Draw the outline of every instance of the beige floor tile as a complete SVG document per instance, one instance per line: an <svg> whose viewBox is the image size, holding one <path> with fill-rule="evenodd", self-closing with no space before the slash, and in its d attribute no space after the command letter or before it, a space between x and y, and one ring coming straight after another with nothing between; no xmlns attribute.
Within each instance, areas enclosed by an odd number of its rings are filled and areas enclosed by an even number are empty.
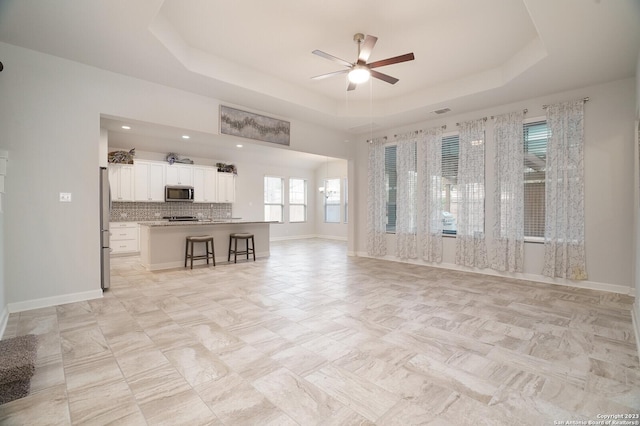
<svg viewBox="0 0 640 426"><path fill-rule="evenodd" d="M281 368L253 382L253 386L270 400L276 406L300 424L310 425L317 424L332 423L331 419L340 421L344 420L347 425L346 420L362 419L351 410L309 382L286 369Z"/></svg>
<svg viewBox="0 0 640 426"><path fill-rule="evenodd" d="M165 397L156 399L140 404L140 408L146 419L149 425L163 425L172 426L179 425L192 426L221 424L215 415L200 398L196 392L192 389L188 389L178 393L173 393Z"/></svg>
<svg viewBox="0 0 640 426"><path fill-rule="evenodd" d="M345 242L317 239L271 243L271 257L251 262L155 272L145 271L136 256L112 258L112 287L99 299L10 314L3 338L30 333L39 335L38 358L30 396L0 406L0 425L80 424L261 425L315 424L330 425L479 425L547 425L559 420L595 421L598 413L631 413L640 411L640 366L631 317L632 297L615 294L358 257L347 257Z"/></svg>
<svg viewBox="0 0 640 426"><path fill-rule="evenodd" d="M4 426L23 426L28 425L39 426L70 425L71 421L69 411L69 407L66 393L66 389L64 385L56 385L49 388L47 392L40 392L28 395L27 397L15 400L0 406L0 423Z"/></svg>
<svg viewBox="0 0 640 426"><path fill-rule="evenodd" d="M198 344L177 348L165 351L164 354L167 358L192 387L217 379L229 373L229 367L220 360L216 355L212 353L203 346Z"/></svg>
<svg viewBox="0 0 640 426"><path fill-rule="evenodd" d="M305 379L325 392L329 395L355 411L370 421L374 422L399 401L401 397L379 387L371 382L352 373L333 365L329 365L306 376Z"/></svg>

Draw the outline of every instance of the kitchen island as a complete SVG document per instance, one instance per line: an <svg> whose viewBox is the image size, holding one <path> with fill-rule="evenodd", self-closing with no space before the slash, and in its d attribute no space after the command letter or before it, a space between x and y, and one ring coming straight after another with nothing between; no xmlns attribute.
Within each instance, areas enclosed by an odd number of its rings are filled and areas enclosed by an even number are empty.
<svg viewBox="0 0 640 426"><path fill-rule="evenodd" d="M255 251L256 257L269 257L270 224L276 222L232 220L222 221L203 221L171 222L167 221L139 222L140 228L140 256L143 266L149 271L184 267L186 237L206 235L214 237L214 249L216 262L227 262L229 243L229 236L233 233L252 233L255 237ZM201 250L204 254L204 245L198 245L195 249L197 255ZM196 264L204 264L204 261L200 261Z"/></svg>

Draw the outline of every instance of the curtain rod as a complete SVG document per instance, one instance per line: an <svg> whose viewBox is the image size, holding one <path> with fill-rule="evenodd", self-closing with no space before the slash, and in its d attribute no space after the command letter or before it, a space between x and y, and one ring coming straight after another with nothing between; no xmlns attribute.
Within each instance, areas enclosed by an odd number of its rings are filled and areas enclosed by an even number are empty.
<svg viewBox="0 0 640 426"><path fill-rule="evenodd" d="M582 99L583 103L585 103L589 101L591 99L588 97L586 97ZM546 109L550 106L547 104L546 104L542 105L543 110L544 109Z"/></svg>
<svg viewBox="0 0 640 426"><path fill-rule="evenodd" d="M486 117L482 117L481 119L486 122L488 118L485 116ZM458 122L457 121L456 126L460 126L460 123Z"/></svg>
<svg viewBox="0 0 640 426"><path fill-rule="evenodd" d="M524 115L525 114L528 113L528 109L524 108L526 109L522 109L524 110L522 111ZM492 121L494 118L495 120L495 116L491 116Z"/></svg>
<svg viewBox="0 0 640 426"><path fill-rule="evenodd" d="M423 133L424 130L420 129L415 131L415 134ZM440 129L444 130L448 127L446 125L442 125ZM366 142L369 143L373 143L373 139L367 139ZM387 140L387 136L384 136L383 139L386 140ZM394 134L394 138L398 136L397 134Z"/></svg>
<svg viewBox="0 0 640 426"><path fill-rule="evenodd" d="M581 100L585 103L589 101L590 99L589 97L585 97ZM543 104L541 108L546 109L550 106L547 104ZM523 112L525 115L528 111L529 110L525 108L524 110L523 108ZM367 143L371 143L374 141L371 139L366 140ZM448 126L444 125L441 127L443 130L447 128L447 127ZM417 134L422 132L424 130L418 130L420 131L415 131L416 133ZM485 117L481 118L485 121L487 121L487 117ZM456 126L458 126L461 124L457 121ZM493 116L491 116L491 120L492 119L496 118ZM384 137L385 141L387 138L385 135ZM395 138L398 135L394 135Z"/></svg>

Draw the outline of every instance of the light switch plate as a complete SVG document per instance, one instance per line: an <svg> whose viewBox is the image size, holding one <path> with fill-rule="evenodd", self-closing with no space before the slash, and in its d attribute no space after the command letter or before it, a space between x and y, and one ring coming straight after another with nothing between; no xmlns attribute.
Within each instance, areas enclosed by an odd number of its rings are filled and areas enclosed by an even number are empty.
<svg viewBox="0 0 640 426"><path fill-rule="evenodd" d="M62 202L71 202L72 200L72 194L70 193L61 192L59 195L59 201Z"/></svg>

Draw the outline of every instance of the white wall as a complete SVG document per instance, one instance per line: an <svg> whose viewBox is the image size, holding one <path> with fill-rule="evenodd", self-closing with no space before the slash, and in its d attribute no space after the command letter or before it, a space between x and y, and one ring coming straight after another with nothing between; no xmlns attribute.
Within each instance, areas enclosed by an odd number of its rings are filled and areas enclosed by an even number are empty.
<svg viewBox="0 0 640 426"><path fill-rule="evenodd" d="M99 120L102 114L161 124L202 132L217 133L217 123L211 118L217 116L218 100L120 75L0 42L0 56L5 66L0 78L0 92L3 100L0 104L0 140L11 157L11 179L7 179L3 235L5 247L11 247L4 254L4 276L5 302L12 312L100 296L99 265L98 172L101 135ZM291 149L350 159L350 145L343 143L347 135L291 119L292 131ZM59 203L58 192L71 192L73 202ZM241 214L250 214L248 210L241 210Z"/></svg>
<svg viewBox="0 0 640 426"><path fill-rule="evenodd" d="M590 101L585 106L585 229L588 282L571 283L561 280L555 282L633 294L634 237L631 231L633 224L633 192L637 183L632 180L634 157L635 80L629 79L561 93L461 115L453 115L400 128L376 133L374 137L437 126L446 125L448 131L455 131L457 122L528 108L527 117L544 116L543 104L590 97ZM367 135L361 138L357 156L358 167L356 171L358 183L357 202L360 207L356 224L356 252L366 256L366 222L367 164ZM549 281L541 275L544 253L544 245L527 243L525 249L524 277L544 281ZM493 163L492 130L493 122L487 120L487 193L492 194L493 173L491 167ZM454 267L455 238L445 238L443 266ZM491 197L487 196L487 234L493 221ZM388 255L395 259L395 235L388 235ZM498 274L487 269L487 273Z"/></svg>

